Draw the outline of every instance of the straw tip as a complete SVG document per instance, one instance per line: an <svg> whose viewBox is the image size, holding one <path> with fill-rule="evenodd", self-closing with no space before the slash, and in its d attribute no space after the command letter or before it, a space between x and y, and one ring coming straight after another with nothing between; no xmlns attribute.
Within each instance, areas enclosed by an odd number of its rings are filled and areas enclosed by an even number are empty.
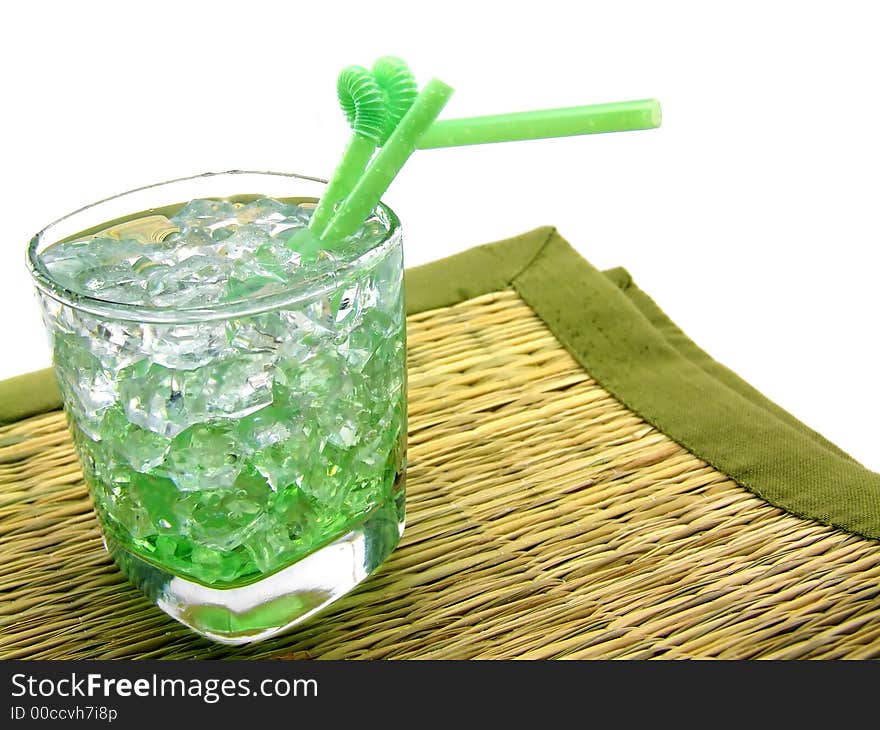
<svg viewBox="0 0 880 730"><path fill-rule="evenodd" d="M662 109L659 100L653 99L651 100L650 119L651 123L654 128L660 127L662 120Z"/></svg>
<svg viewBox="0 0 880 730"><path fill-rule="evenodd" d="M427 83L425 87L438 92L443 92L450 95L454 90L452 87L436 77L432 77Z"/></svg>

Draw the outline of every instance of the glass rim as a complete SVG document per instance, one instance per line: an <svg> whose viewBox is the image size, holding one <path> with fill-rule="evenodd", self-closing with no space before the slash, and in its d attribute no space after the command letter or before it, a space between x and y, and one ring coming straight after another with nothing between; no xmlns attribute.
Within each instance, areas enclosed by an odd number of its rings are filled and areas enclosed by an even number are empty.
<svg viewBox="0 0 880 730"><path fill-rule="evenodd" d="M383 255L399 237L400 220L392 209L380 201L375 209L388 225L381 238L367 250L327 271L288 287L264 294L212 305L196 307L159 306L114 301L84 294L68 288L55 281L40 259L37 249L51 231L58 225L99 206L133 194L178 183L222 176L251 175L302 180L327 185L325 179L292 173L232 169L186 176L133 188L83 206L49 223L32 237L27 247L27 267L36 288L45 295L62 304L86 313L109 319L162 324L188 324L253 315L291 305L306 299L317 297L334 290L338 285L337 277L347 271L358 269Z"/></svg>

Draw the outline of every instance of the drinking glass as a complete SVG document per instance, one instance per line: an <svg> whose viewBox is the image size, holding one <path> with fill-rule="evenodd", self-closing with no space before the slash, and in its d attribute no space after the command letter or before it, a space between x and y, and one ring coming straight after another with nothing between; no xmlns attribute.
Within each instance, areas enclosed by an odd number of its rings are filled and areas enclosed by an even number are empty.
<svg viewBox="0 0 880 730"><path fill-rule="evenodd" d="M57 242L84 239L81 256L88 257L94 240L157 242L176 230L168 220L190 200L223 201L239 206L266 198L313 207L325 184L301 175L232 171L195 176L140 188L82 208L44 228L29 244L28 263L52 346L54 365L69 425L107 549L120 569L163 611L200 634L223 643L244 643L268 637L300 622L346 593L372 573L397 545L403 530L406 459L406 385L402 234L397 216L381 203L367 221L371 245L353 256L324 251L313 263L303 263L295 283L268 291L243 280L239 297L217 304L157 303L131 304L118 297L74 291L50 273L41 256Z"/></svg>

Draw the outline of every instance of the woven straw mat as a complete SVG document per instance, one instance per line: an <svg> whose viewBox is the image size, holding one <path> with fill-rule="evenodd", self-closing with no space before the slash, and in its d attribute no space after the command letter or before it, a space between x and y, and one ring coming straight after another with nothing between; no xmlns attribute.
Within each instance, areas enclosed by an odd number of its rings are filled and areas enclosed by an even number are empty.
<svg viewBox="0 0 880 730"><path fill-rule="evenodd" d="M788 514L763 502L629 412L591 379L513 291L502 291L408 317L410 414L407 529L400 545L377 573L321 614L281 637L237 649L210 643L170 619L127 584L105 554L62 411L54 411L0 428L0 533L2 537L0 655L5 658L209 658L213 657L486 659L491 658L870 658L880 655L880 551L874 542Z"/></svg>

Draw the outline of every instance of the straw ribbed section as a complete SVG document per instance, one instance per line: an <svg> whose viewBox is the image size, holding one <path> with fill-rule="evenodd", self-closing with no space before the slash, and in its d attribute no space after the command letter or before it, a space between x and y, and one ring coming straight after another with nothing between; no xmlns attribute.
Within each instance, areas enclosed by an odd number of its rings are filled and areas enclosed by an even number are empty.
<svg viewBox="0 0 880 730"><path fill-rule="evenodd" d="M791 516L767 504L693 456L616 402L584 372L515 293L503 292L409 317L410 431L407 529L401 544L378 573L318 617L283 637L240 649L214 645L173 622L126 584L104 553L62 414L55 412L0 428L0 595L0 653L1 657L65 658L314 657L337 658L870 658L880 656L880 550L876 543Z"/></svg>

